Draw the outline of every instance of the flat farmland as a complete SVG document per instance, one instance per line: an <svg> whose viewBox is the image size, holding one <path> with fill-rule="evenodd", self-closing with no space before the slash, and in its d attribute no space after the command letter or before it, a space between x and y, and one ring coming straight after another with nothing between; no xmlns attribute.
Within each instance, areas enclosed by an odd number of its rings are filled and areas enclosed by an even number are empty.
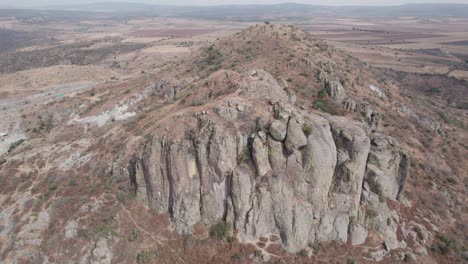
<svg viewBox="0 0 468 264"><path fill-rule="evenodd" d="M441 74L468 81L467 73L468 69L468 20L462 19L422 19L405 17L407 18L379 19L340 19L334 20L326 18L315 18L307 22L301 21L298 26L316 36L324 39L339 48L350 52L356 57L375 67L383 68L410 73L427 74Z"/></svg>

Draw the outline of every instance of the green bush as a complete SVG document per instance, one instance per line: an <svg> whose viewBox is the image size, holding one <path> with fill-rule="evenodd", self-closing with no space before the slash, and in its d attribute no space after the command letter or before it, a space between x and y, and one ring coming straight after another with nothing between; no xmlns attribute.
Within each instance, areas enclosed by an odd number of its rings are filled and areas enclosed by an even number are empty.
<svg viewBox="0 0 468 264"><path fill-rule="evenodd" d="M137 264L144 264L149 263L149 262L152 258L157 257L161 254L160 253L159 251L154 251L144 250L137 254L136 259Z"/></svg>
<svg viewBox="0 0 468 264"><path fill-rule="evenodd" d="M405 252L404 262L412 262L414 258L413 257L413 256L411 252L407 252L406 254Z"/></svg>
<svg viewBox="0 0 468 264"><path fill-rule="evenodd" d="M145 250L139 253L138 253L136 258L137 264L143 264L148 263L151 258L151 252Z"/></svg>
<svg viewBox="0 0 468 264"><path fill-rule="evenodd" d="M9 146L8 153L9 153L19 146L26 140L23 139L21 139L13 143Z"/></svg>
<svg viewBox="0 0 468 264"><path fill-rule="evenodd" d="M210 233L210 236L216 239L221 240L225 239L229 234L231 230L231 226L230 223L223 221L222 221L212 226Z"/></svg>
<svg viewBox="0 0 468 264"><path fill-rule="evenodd" d="M326 98L320 98L322 99L318 99L315 103L315 107L325 112L333 115L337 115L339 113L338 108L336 104L330 101Z"/></svg>

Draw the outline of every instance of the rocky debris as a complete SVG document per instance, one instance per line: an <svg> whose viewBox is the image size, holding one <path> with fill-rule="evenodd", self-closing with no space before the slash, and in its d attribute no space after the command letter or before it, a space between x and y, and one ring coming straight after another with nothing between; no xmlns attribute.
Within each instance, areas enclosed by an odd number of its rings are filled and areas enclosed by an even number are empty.
<svg viewBox="0 0 468 264"><path fill-rule="evenodd" d="M410 160L409 155L404 152L398 145L395 139L380 133L371 133L371 140L372 144L368 159L365 177L365 181L369 184L371 190L375 193L394 200L399 200L403 189L409 174L410 164Z"/></svg>
<svg viewBox="0 0 468 264"><path fill-rule="evenodd" d="M262 69L248 74L239 94L222 100L237 101L241 98L258 100L255 113L247 113L242 120L233 121L229 116L220 115L180 116L180 118L197 118L195 123L192 119L186 123L198 124L193 128L188 128L190 136L184 138L152 137L139 149L130 163L128 173L137 191L137 199L153 208L159 213L169 212L177 231L183 234L191 233L196 223L212 225L222 220L231 221L241 241L255 241L260 237L273 234L279 237L286 250L296 252L317 241L348 241L350 233L354 243L362 243L366 236L364 231L358 227L349 232L351 219L356 217L363 206L377 207L383 223L387 223L387 218L398 218L395 213L379 202L379 197L370 191L370 187L363 193L362 188L371 142L366 125L343 117L326 116L326 118L300 110L289 104L287 95L272 77ZM391 222L389 227L379 229L392 250L397 247L395 223ZM234 106L218 101L214 107L221 113ZM386 160L382 156L387 152L374 151L377 160ZM399 177L394 170L389 170L389 177ZM368 221L363 223L367 227L373 224ZM362 195L367 196L361 204L360 200ZM404 185L398 185L392 189L400 189Z"/></svg>
<svg viewBox="0 0 468 264"><path fill-rule="evenodd" d="M373 261L378 262L382 261L384 258L385 257L389 255L389 252L383 249L376 251L370 253L369 256Z"/></svg>

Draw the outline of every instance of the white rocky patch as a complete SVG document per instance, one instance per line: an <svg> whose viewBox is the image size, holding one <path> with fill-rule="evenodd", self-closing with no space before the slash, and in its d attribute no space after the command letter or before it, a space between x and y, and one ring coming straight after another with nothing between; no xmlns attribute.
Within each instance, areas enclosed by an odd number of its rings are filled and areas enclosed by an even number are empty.
<svg viewBox="0 0 468 264"><path fill-rule="evenodd" d="M76 220L70 220L65 227L65 238L72 238L76 236L77 234L77 228L78 226Z"/></svg>
<svg viewBox="0 0 468 264"><path fill-rule="evenodd" d="M82 118L75 116L68 122L68 126L75 123L84 124L92 124L101 127L105 125L111 121L120 121L125 120L136 115L136 112L128 112L129 105L125 104L123 105L119 105L115 106L112 110L103 112L99 115L90 116Z"/></svg>
<svg viewBox="0 0 468 264"><path fill-rule="evenodd" d="M59 162L58 167L61 170L66 171L71 169L76 166L77 167L78 167L85 164L90 161L93 156L92 154L87 154L81 157L81 153L77 152L70 154L67 159Z"/></svg>
<svg viewBox="0 0 468 264"><path fill-rule="evenodd" d="M25 134L23 134L23 132L21 128L20 122L17 122L13 123L7 123L9 124L4 123L0 125L0 155L5 154L8 150L11 145L12 144L22 139L26 139L27 138Z"/></svg>
<svg viewBox="0 0 468 264"><path fill-rule="evenodd" d="M370 84L369 87L369 89L375 93L375 94L381 98L384 98L385 97L385 93L378 87L374 85Z"/></svg>

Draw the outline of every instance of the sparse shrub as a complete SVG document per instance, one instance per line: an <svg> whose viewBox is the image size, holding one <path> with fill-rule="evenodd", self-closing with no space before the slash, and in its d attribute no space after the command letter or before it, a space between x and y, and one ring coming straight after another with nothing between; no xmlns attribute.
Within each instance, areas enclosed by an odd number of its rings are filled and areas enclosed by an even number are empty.
<svg viewBox="0 0 468 264"><path fill-rule="evenodd" d="M446 255L452 251L456 250L458 245L456 241L443 234L437 234L436 237L438 240L431 246L431 250L437 253L444 255Z"/></svg>
<svg viewBox="0 0 468 264"><path fill-rule="evenodd" d="M232 261L237 262L241 261L242 257L243 256L239 253L235 253L237 254L234 254L231 258Z"/></svg>
<svg viewBox="0 0 468 264"><path fill-rule="evenodd" d="M239 154L238 159L238 164L241 164L249 160L250 160L250 152L248 148L244 148L246 149L243 149L241 153Z"/></svg>
<svg viewBox="0 0 468 264"><path fill-rule="evenodd" d="M196 133L195 129L191 128L192 129L187 130L185 133L186 138L189 140L194 140L196 137Z"/></svg>
<svg viewBox="0 0 468 264"><path fill-rule="evenodd" d="M137 229L133 229L130 234L128 239L130 240L128 241L135 241L139 239L140 235L140 231Z"/></svg>
<svg viewBox="0 0 468 264"><path fill-rule="evenodd" d="M54 183L49 186L49 190L54 191L58 189L58 185L55 183Z"/></svg>
<svg viewBox="0 0 468 264"><path fill-rule="evenodd" d="M298 256L303 257L308 257L308 253L307 250L303 249L301 250L297 253Z"/></svg>
<svg viewBox="0 0 468 264"><path fill-rule="evenodd" d="M98 237L106 237L117 236L117 232L115 228L112 226L108 224L98 224L95 229L94 232L94 234Z"/></svg>
<svg viewBox="0 0 468 264"><path fill-rule="evenodd" d="M6 159L4 158L0 158L0 165L4 164L5 162L6 164Z"/></svg>
<svg viewBox="0 0 468 264"><path fill-rule="evenodd" d="M237 237L231 235L229 236L228 236L226 240L228 243L233 244L237 243L238 241Z"/></svg>
<svg viewBox="0 0 468 264"><path fill-rule="evenodd" d="M26 141L23 139L21 139L13 143L9 146L8 153L9 153L19 146L24 142Z"/></svg>
<svg viewBox="0 0 468 264"><path fill-rule="evenodd" d="M371 219L376 218L378 216L378 212L376 210L368 208L366 211L366 215Z"/></svg>
<svg viewBox="0 0 468 264"><path fill-rule="evenodd" d="M311 134L312 130L312 129L308 124L304 124L302 128L303 132L306 136L309 136Z"/></svg>
<svg viewBox="0 0 468 264"><path fill-rule="evenodd" d="M77 185L77 181L74 179L70 179L69 182L69 186L76 186Z"/></svg>
<svg viewBox="0 0 468 264"><path fill-rule="evenodd" d="M212 227L210 232L210 236L218 240L222 240L226 238L229 234L231 229L231 227L230 223L223 221L220 222L216 224Z"/></svg>
<svg viewBox="0 0 468 264"><path fill-rule="evenodd" d="M313 249L315 253L319 252L322 246L321 242L319 241L315 241L312 246L312 250Z"/></svg>
<svg viewBox="0 0 468 264"><path fill-rule="evenodd" d="M326 91L324 90L320 90L318 94L318 97L322 99L328 97L328 95Z"/></svg>
<svg viewBox="0 0 468 264"><path fill-rule="evenodd" d="M128 196L127 193L126 193L122 191L118 191L116 194L116 198L118 202L123 203L125 203L127 199Z"/></svg>
<svg viewBox="0 0 468 264"><path fill-rule="evenodd" d="M137 264L145 264L149 262L152 256L151 252L146 250L143 251L137 254L136 259Z"/></svg>
<svg viewBox="0 0 468 264"><path fill-rule="evenodd" d="M350 257L349 259L348 257L347 264L357 264L356 260L354 258Z"/></svg>
<svg viewBox="0 0 468 264"><path fill-rule="evenodd" d="M320 99L316 101L315 106L316 108L321 110L325 112L333 115L337 115L339 111L337 105L327 99Z"/></svg>
<svg viewBox="0 0 468 264"><path fill-rule="evenodd" d="M263 254L261 250L255 250L254 255L255 258L262 258L263 256Z"/></svg>
<svg viewBox="0 0 468 264"><path fill-rule="evenodd" d="M404 262L412 262L414 258L413 257L412 253L411 252L407 252L406 254L405 252L404 260L403 258Z"/></svg>
<svg viewBox="0 0 468 264"><path fill-rule="evenodd" d="M190 105L194 107L197 106L201 106L205 104L205 100L204 100L200 98L195 98L197 99L193 99Z"/></svg>

